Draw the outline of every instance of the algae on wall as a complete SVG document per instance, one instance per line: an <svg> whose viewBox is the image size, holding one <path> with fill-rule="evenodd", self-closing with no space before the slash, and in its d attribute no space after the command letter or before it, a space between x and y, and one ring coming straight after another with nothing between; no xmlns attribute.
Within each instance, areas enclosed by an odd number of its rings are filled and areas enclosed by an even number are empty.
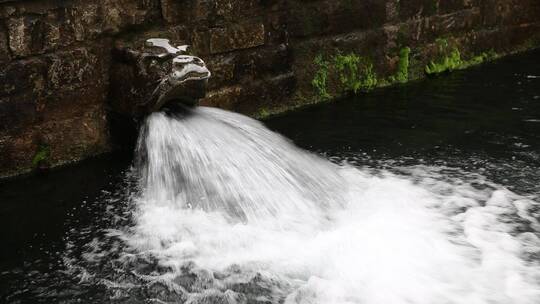
<svg viewBox="0 0 540 304"><path fill-rule="evenodd" d="M397 82L402 83L406 83L409 79L409 66L410 62L409 58L411 50L409 47L405 47L400 49L399 54L399 61L398 61L396 74L390 77L389 79L391 83Z"/></svg>
<svg viewBox="0 0 540 304"><path fill-rule="evenodd" d="M495 59L498 55L492 50L487 52L483 52L479 55L474 56L467 60L463 59L457 46L450 46L449 42L445 39L440 38L436 40L441 55L437 58L430 61L425 67L425 73L428 75L434 75L455 70L465 69L471 66L477 65L489 60Z"/></svg>
<svg viewBox="0 0 540 304"><path fill-rule="evenodd" d="M339 51L326 60L322 54L317 55L314 61L316 68L315 75L311 83L319 100L327 100L333 97L337 97L348 94L358 94L362 92L368 92L377 87L390 85L396 83L406 83L409 79L409 58L411 50L409 47L404 47L399 50L399 58L396 72L387 78L380 78L377 74L372 60L367 57L359 55L353 52L347 54L343 54ZM329 92L331 89L335 95L333 95ZM332 85L332 89L328 88Z"/></svg>
<svg viewBox="0 0 540 304"><path fill-rule="evenodd" d="M325 59L323 54L316 55L314 62L317 68L311 83L316 92L318 99L322 101L337 97L329 92L329 86L332 86L332 91L335 91L335 94L357 94L361 92L368 92L377 86L378 81L377 76L374 71L374 67L372 62L369 58L360 56L352 52L347 54L338 53Z"/></svg>
<svg viewBox="0 0 540 304"><path fill-rule="evenodd" d="M311 82L316 100L323 101L349 94L356 94L368 92L374 88L406 83L410 80L410 57L413 52L409 46L399 48L397 64L395 66L395 70L389 77L378 77L371 60L352 52L344 55L338 50L326 60L324 54L318 54L313 63L315 67L315 75ZM437 54L433 55L423 69L426 76L430 76L462 69L481 64L501 56L494 51L483 52L478 55L473 55L468 59L463 58L457 45L452 44L446 39L440 38L435 41L437 48Z"/></svg>
<svg viewBox="0 0 540 304"><path fill-rule="evenodd" d="M51 154L50 147L47 145L41 144L43 145L40 145L32 160L32 166L35 168L43 167L49 165L49 161L50 155Z"/></svg>

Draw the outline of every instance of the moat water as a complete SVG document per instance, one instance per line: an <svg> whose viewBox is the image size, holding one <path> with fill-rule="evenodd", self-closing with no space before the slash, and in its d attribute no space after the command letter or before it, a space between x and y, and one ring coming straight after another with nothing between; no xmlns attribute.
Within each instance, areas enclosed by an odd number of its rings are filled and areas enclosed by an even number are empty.
<svg viewBox="0 0 540 304"><path fill-rule="evenodd" d="M0 302L13 303L382 303L434 304L463 303L538 303L540 293L540 51L503 59L491 64L345 100L314 106L260 123L239 114L203 107L177 113L154 113L142 128L135 155L113 154L38 176L0 183Z"/></svg>

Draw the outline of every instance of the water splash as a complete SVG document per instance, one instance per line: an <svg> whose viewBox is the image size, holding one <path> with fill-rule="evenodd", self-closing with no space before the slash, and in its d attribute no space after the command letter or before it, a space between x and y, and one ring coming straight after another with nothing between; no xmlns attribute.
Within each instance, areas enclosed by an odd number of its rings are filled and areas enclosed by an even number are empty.
<svg viewBox="0 0 540 304"><path fill-rule="evenodd" d="M144 187L143 199L146 205L174 206L183 209L202 210L208 212L223 211L232 219L238 219L252 223L278 217L290 217L294 219L299 214L318 219L325 210L344 203L343 194L348 186L336 170L336 166L313 155L306 153L295 147L284 138L266 129L258 122L242 115L211 108L200 107L183 114L173 114L173 118L163 113L157 113L148 118L147 124L142 133L138 149Z"/></svg>
<svg viewBox="0 0 540 304"><path fill-rule="evenodd" d="M164 270L143 278L166 283L170 290L180 290L189 303L243 303L247 301L295 304L313 303L422 304L477 303L537 303L540 296L540 229L538 204L530 197L520 196L499 185L490 182L482 176L444 167L416 167L394 168L397 172L362 170L345 164L338 165L299 149L282 137L268 130L259 122L240 115L216 109L200 107L178 116L155 112L149 117L141 135L138 149L141 192L135 198L134 225L126 231L116 232L129 249L123 258L128 260L135 255L151 255Z"/></svg>

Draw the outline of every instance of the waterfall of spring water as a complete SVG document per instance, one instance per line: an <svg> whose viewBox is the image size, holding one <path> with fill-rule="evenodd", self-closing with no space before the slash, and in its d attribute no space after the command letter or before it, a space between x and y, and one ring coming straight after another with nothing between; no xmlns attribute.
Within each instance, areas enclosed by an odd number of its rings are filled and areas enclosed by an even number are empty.
<svg viewBox="0 0 540 304"><path fill-rule="evenodd" d="M455 303L537 303L540 298L540 267L531 257L540 254L539 224L532 214L534 201L516 194L479 176L469 176L469 180L446 177L443 172L449 168L409 167L409 178L382 171L376 174L346 165L337 165L296 147L286 139L268 130L260 123L244 116L213 108L199 107L182 114L153 113L148 119L139 139L138 150L141 192L136 199L135 225L123 236L127 244L139 252L150 252L171 269L179 269L188 261L214 273L213 284L200 288L199 293L227 290L231 283L216 274L232 267L259 273L275 282L277 297L261 299L278 303L444 304Z"/></svg>
<svg viewBox="0 0 540 304"><path fill-rule="evenodd" d="M284 138L266 129L258 122L242 115L211 108L200 107L183 114L172 114L156 113L149 118L138 146L145 200L160 204L172 204L180 208L200 209L208 212L221 210L231 218L253 223L271 218L282 217L298 218L298 214L318 219L329 208L343 203L342 194L346 192L347 185L338 172L336 166L314 155L302 151L295 147Z"/></svg>

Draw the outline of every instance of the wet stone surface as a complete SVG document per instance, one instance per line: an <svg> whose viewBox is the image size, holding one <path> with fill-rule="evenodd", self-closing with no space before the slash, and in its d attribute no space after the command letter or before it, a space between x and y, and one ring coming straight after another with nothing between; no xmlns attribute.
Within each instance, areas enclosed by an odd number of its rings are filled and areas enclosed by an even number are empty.
<svg viewBox="0 0 540 304"><path fill-rule="evenodd" d="M380 81L396 74L399 48L411 47L409 80L424 78L424 66L437 56L435 41L443 36L459 48L465 59L493 50L501 55L540 45L539 28L540 4L535 0L500 0L458 1L420 0L400 2L395 0L374 1L370 0L263 1L149 0L120 0L62 1L44 0L40 1L0 1L0 63L8 68L0 72L0 89L15 81L20 87L16 90L9 88L0 93L0 117L17 117L14 128L7 131L0 128L0 178L32 171L36 167L32 163L39 145L48 145L51 151L50 165L55 166L82 159L127 145L121 141L125 134L118 135L111 117L124 110L115 110L114 92L118 85L113 79L118 75L129 75L130 71L116 64L111 52L119 41L141 46L140 42L152 37L168 38L176 43L192 45L191 53L199 56L215 68L215 80L210 83L211 91L202 103L256 116L271 112L280 112L320 100L311 83L318 67L312 61L318 55L330 58L338 53L366 56L371 60ZM341 95L341 88L330 85L328 89L335 95ZM67 126L75 136L62 137L61 133ZM43 69L36 70L34 62L46 63ZM46 113L36 120L36 111ZM40 80L29 85L27 79ZM45 127L42 120L51 121Z"/></svg>

